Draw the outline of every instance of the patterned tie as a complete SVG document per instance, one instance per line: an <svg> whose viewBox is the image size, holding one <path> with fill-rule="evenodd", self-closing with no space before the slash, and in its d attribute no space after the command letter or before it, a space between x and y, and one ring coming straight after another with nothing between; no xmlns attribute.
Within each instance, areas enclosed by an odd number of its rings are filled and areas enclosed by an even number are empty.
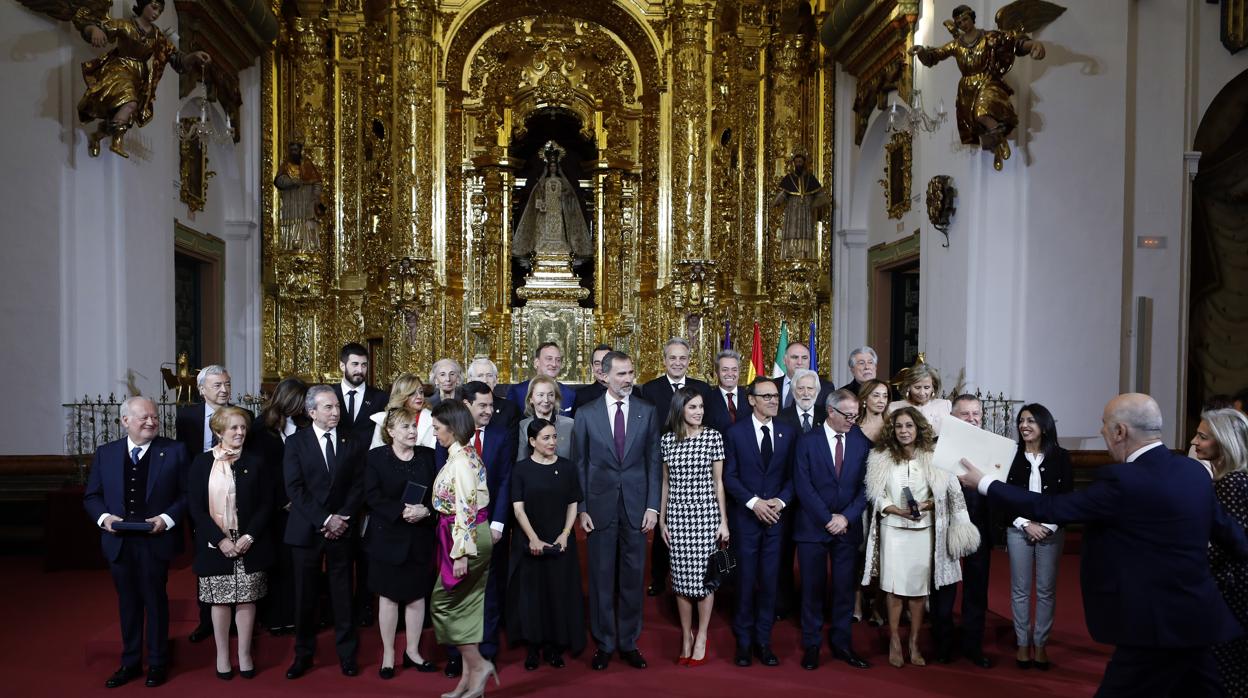
<svg viewBox="0 0 1248 698"><path fill-rule="evenodd" d="M734 392L728 393L726 395L728 402L728 411L731 423L735 423L737 416L737 409L735 403L735 389Z"/></svg>
<svg viewBox="0 0 1248 698"><path fill-rule="evenodd" d="M476 452L479 458L483 458L482 431L481 429L476 429L473 444Z"/></svg>
<svg viewBox="0 0 1248 698"><path fill-rule="evenodd" d="M769 428L766 424L760 427L763 435L760 450L761 457L764 469L768 468L773 454L773 446Z"/></svg>
<svg viewBox="0 0 1248 698"><path fill-rule="evenodd" d="M137 465L139 461L142 448L140 447L135 447L130 452L132 463Z"/></svg>
<svg viewBox="0 0 1248 698"><path fill-rule="evenodd" d="M844 439L843 435L838 433L835 437L836 441L834 459L834 465L836 474L838 478L841 476L844 454Z"/></svg>
<svg viewBox="0 0 1248 698"><path fill-rule="evenodd" d="M333 441L332 436L330 432L326 432L323 437L325 441L325 458L328 472L332 476L334 474L336 457L335 447Z"/></svg>
<svg viewBox="0 0 1248 698"><path fill-rule="evenodd" d="M804 412L802 416L802 430L804 434L810 431L812 427L810 413Z"/></svg>
<svg viewBox="0 0 1248 698"><path fill-rule="evenodd" d="M618 460L622 462L624 458L625 436L626 438L625 425L625 421L623 411L623 401L617 401L614 419L614 433L613 433L615 452Z"/></svg>
<svg viewBox="0 0 1248 698"><path fill-rule="evenodd" d="M355 417L355 400L356 390L350 390L348 393L348 405L347 407L349 420L353 422Z"/></svg>

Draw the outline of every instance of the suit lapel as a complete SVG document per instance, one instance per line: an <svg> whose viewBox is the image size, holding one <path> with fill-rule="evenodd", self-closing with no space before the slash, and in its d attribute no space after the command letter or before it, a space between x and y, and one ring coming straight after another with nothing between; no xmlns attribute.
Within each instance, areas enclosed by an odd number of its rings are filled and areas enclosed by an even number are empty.
<svg viewBox="0 0 1248 698"><path fill-rule="evenodd" d="M626 437L624 449L624 456L626 460L631 449L638 436L638 432L642 430L648 417L640 402L632 402L627 418L626 429Z"/></svg>
<svg viewBox="0 0 1248 698"><path fill-rule="evenodd" d="M589 421L590 427L600 430L600 442L606 445L613 458L620 462L614 448L613 427L609 403L611 399L610 395L604 392L602 397L587 406L590 410L596 410L601 412L601 418L597 420L592 413L586 416Z"/></svg>
<svg viewBox="0 0 1248 698"><path fill-rule="evenodd" d="M150 498L157 480L164 465L166 450L163 444L153 441L148 449L147 455L149 459L149 468L146 489L146 497Z"/></svg>

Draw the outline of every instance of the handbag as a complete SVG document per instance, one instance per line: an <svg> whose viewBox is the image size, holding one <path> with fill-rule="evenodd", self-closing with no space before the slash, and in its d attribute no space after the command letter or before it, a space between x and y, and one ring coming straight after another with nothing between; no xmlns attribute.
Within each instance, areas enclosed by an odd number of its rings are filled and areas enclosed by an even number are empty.
<svg viewBox="0 0 1248 698"><path fill-rule="evenodd" d="M706 571L704 579L704 585L708 592L714 592L730 577L737 564L736 558L729 548L717 548L708 558Z"/></svg>

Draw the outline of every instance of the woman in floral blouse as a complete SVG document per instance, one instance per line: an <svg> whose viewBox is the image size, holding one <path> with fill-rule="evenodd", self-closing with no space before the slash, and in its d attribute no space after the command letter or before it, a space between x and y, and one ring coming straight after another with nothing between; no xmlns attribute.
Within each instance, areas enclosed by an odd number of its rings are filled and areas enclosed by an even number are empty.
<svg viewBox="0 0 1248 698"><path fill-rule="evenodd" d="M492 675L499 682L494 665L482 657L478 648L483 632L485 587L492 549L492 541L489 525L479 525L487 521L489 498L485 467L473 449L466 447L474 432L474 421L466 406L456 400L446 400L432 410L432 419L435 438L448 452L447 460L434 480L432 502L434 510L439 514L436 558L438 573L431 599L433 625L439 644L458 646L464 662L464 669L458 687L442 698L473 698L482 695L487 679Z"/></svg>

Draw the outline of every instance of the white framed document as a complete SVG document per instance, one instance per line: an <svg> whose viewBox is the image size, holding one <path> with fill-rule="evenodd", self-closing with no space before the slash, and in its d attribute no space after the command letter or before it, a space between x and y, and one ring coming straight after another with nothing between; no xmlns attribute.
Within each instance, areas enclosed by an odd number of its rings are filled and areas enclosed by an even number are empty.
<svg viewBox="0 0 1248 698"><path fill-rule="evenodd" d="M942 429L935 448L933 462L938 467L957 475L964 473L966 469L959 463L964 457L983 472L987 478L1004 482L1017 451L1017 444L1012 440L972 425L954 417L943 419Z"/></svg>

